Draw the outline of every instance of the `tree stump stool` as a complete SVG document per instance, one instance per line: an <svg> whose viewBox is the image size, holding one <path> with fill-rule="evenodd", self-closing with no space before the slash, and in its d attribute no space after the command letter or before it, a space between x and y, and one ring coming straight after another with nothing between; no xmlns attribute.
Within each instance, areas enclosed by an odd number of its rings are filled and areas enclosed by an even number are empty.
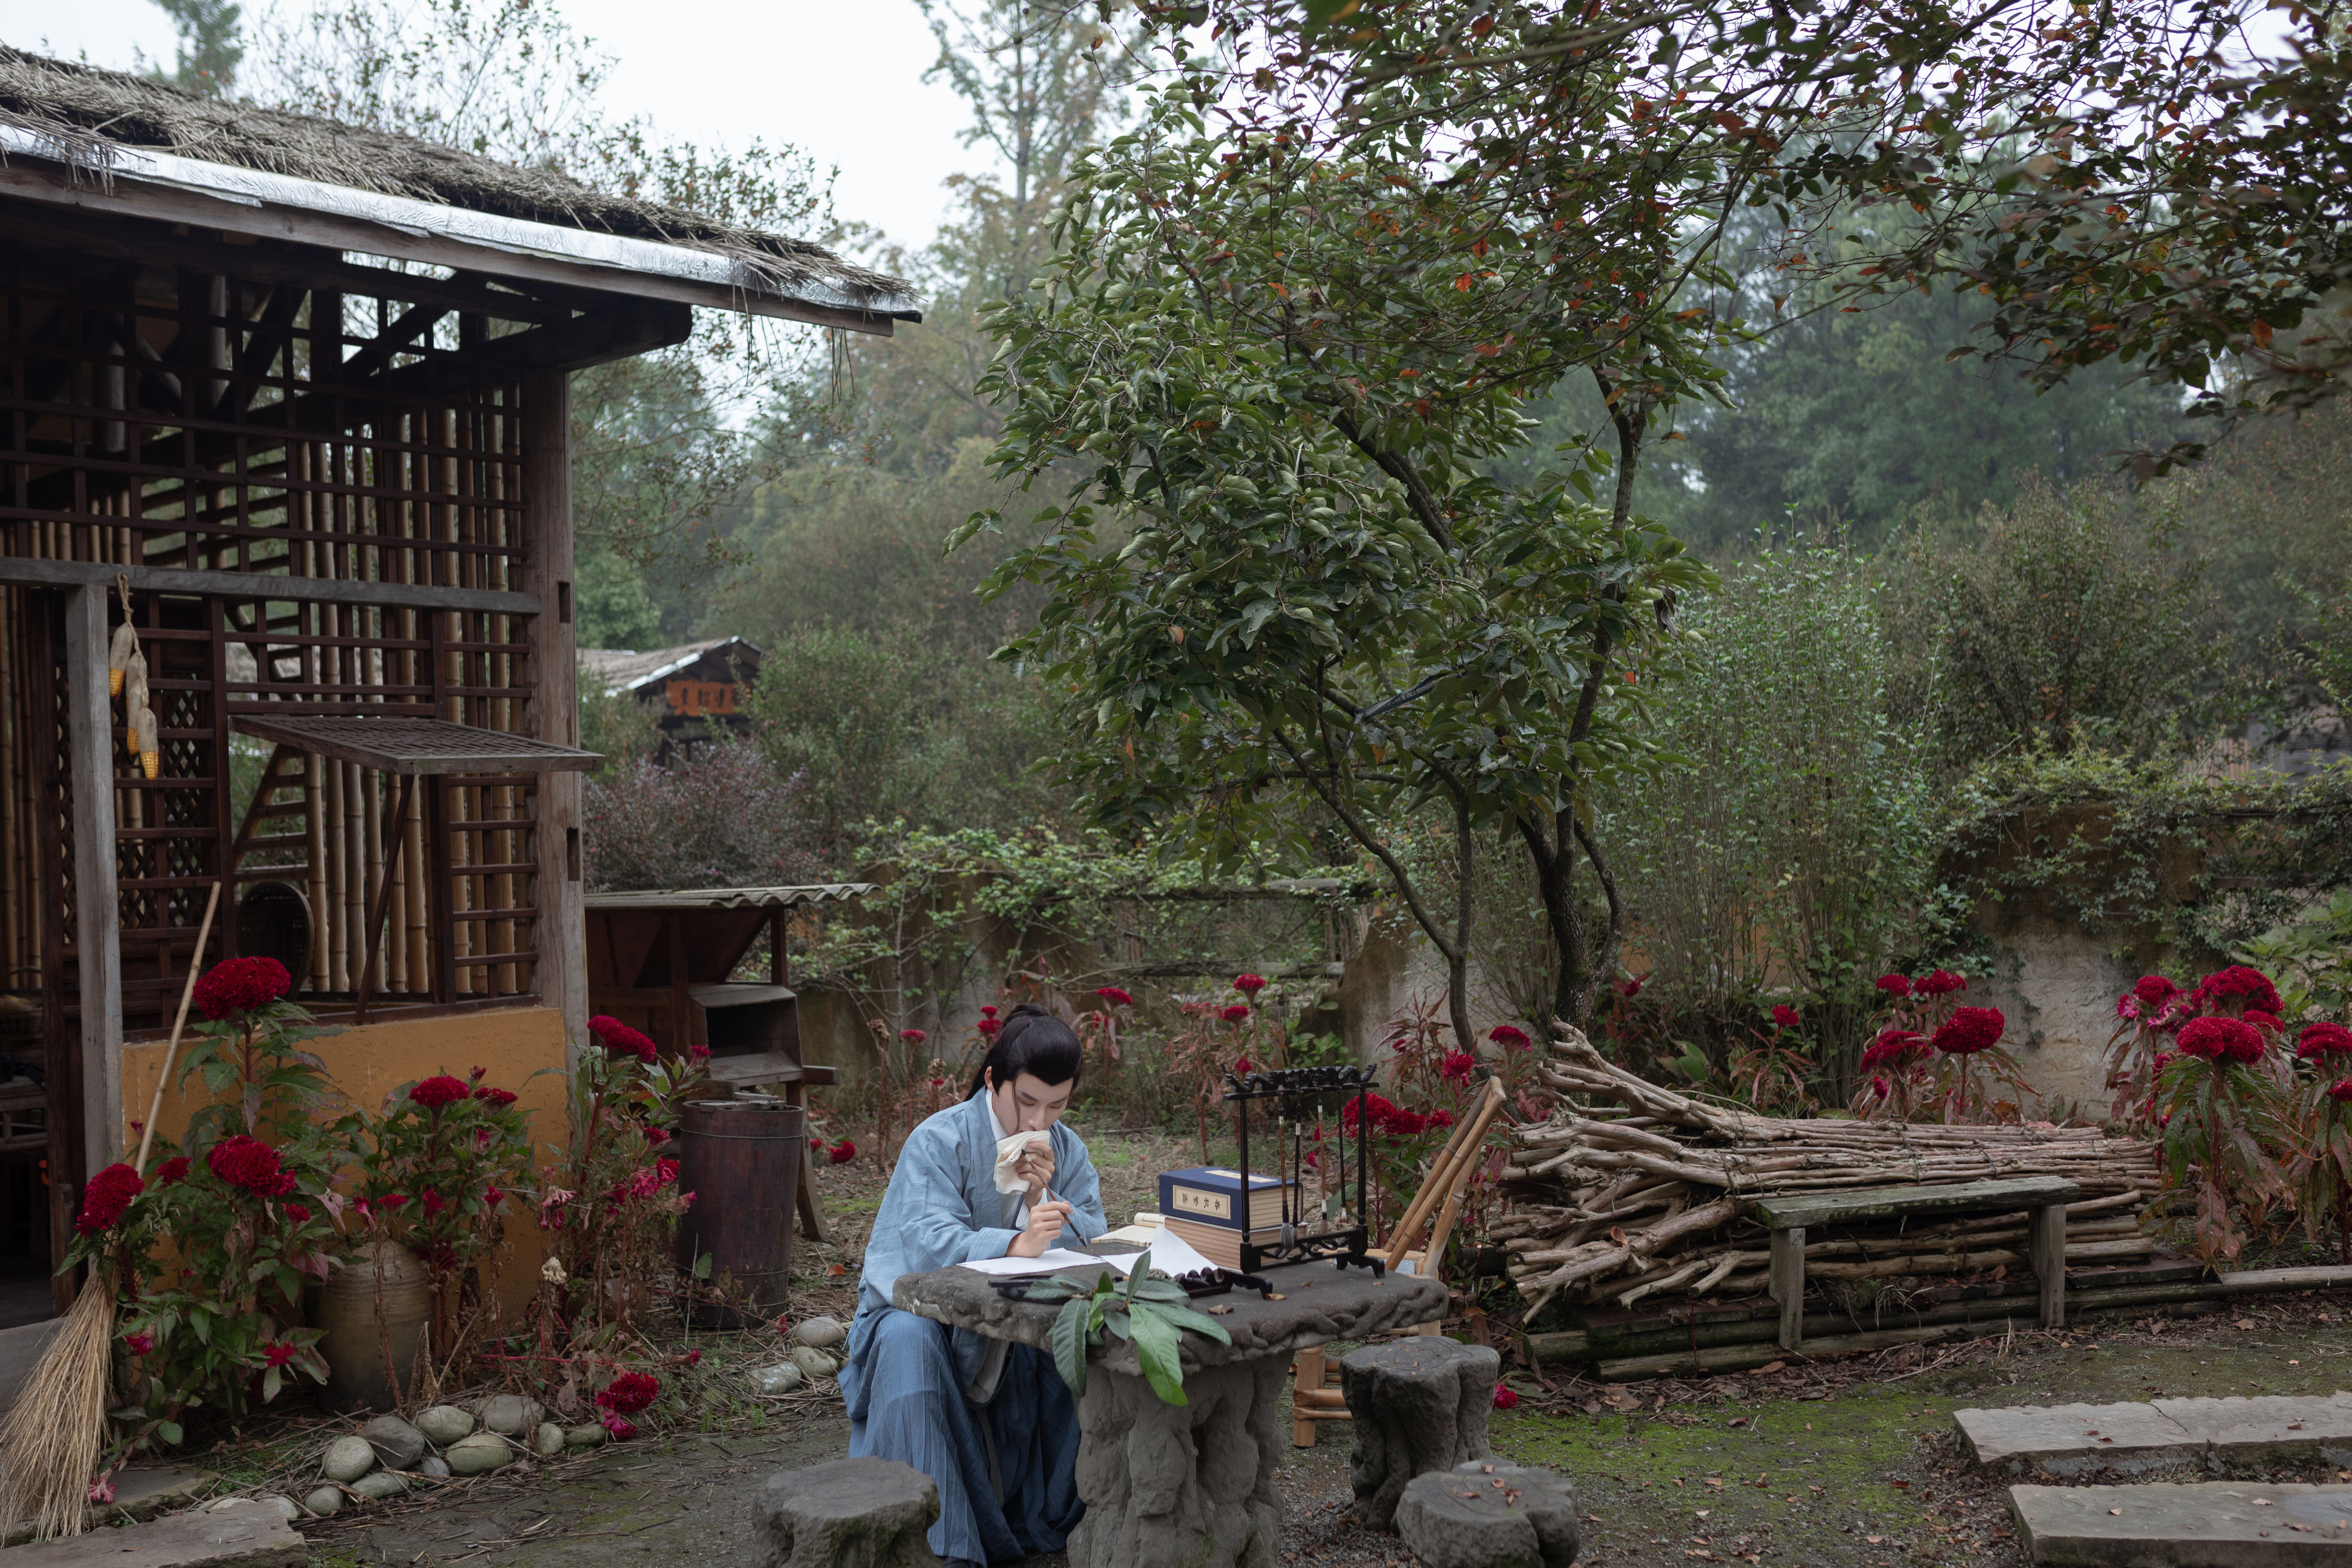
<svg viewBox="0 0 2352 1568"><path fill-rule="evenodd" d="M939 1561L925 1536L940 1513L936 1486L930 1479L901 1461L861 1457L776 1474L762 1488L756 1501L753 1531L758 1568L938 1568Z"/></svg>
<svg viewBox="0 0 2352 1568"><path fill-rule="evenodd" d="M1395 1508L1395 1522L1405 1544L1426 1568L1570 1568L1580 1549L1579 1516L1572 1488L1567 1479L1551 1471L1494 1461L1465 1463L1448 1471L1415 1476L1406 1486Z"/></svg>
<svg viewBox="0 0 2352 1568"><path fill-rule="evenodd" d="M1343 1398L1352 1416L1355 1442L1350 1478L1360 1518L1373 1529L1392 1530L1398 1500L1413 1477L1489 1458L1488 1422L1501 1358L1493 1348L1464 1345L1446 1338L1415 1336L1349 1353L1340 1363Z"/></svg>

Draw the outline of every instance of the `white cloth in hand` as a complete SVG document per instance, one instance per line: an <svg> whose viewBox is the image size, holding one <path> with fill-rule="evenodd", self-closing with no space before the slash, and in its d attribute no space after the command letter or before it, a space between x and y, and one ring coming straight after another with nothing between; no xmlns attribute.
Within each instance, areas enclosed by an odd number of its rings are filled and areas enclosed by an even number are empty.
<svg viewBox="0 0 2352 1568"><path fill-rule="evenodd" d="M1001 1194L1024 1191L1029 1184L1013 1169L1023 1152L1032 1145L1042 1145L1050 1152L1051 1134L1044 1130L1014 1133L1000 1138L997 1143L993 1173L995 1188Z"/></svg>

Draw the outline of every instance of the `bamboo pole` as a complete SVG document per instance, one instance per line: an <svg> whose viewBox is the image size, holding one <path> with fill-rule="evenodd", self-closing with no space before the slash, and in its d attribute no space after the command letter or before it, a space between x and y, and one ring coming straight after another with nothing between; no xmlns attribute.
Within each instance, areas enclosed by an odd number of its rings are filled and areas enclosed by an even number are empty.
<svg viewBox="0 0 2352 1568"><path fill-rule="evenodd" d="M1432 1210L1442 1201L1452 1170L1471 1137L1479 1116L1465 1112L1433 1163L1430 1173L1391 1234L1384 1267L1394 1270L1411 1247L1411 1242ZM1487 1100L1492 1101L1502 1093L1498 1079L1487 1079ZM1486 1107L1482 1103L1477 1111L1482 1115Z"/></svg>

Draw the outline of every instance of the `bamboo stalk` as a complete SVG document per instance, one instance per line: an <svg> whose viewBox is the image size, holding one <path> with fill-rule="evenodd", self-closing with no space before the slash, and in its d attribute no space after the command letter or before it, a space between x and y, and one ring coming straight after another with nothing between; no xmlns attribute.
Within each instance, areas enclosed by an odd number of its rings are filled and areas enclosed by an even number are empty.
<svg viewBox="0 0 2352 1568"><path fill-rule="evenodd" d="M1459 1152L1470 1136L1475 1118L1466 1113L1457 1123L1433 1163L1429 1173L1393 1231L1384 1267L1392 1271L1402 1258L1423 1219L1443 1197L1447 1176ZM1500 1091L1499 1081L1489 1079L1489 1098Z"/></svg>

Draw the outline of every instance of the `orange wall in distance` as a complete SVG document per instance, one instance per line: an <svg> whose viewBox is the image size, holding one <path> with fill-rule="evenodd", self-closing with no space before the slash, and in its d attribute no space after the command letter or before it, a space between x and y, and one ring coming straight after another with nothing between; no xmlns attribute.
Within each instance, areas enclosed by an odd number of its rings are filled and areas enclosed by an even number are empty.
<svg viewBox="0 0 2352 1568"><path fill-rule="evenodd" d="M363 1110L377 1111L389 1092L403 1084L446 1071L463 1079L477 1066L486 1068L485 1083L515 1091L530 1120L533 1168L549 1162L548 1145L568 1143L564 1030L561 1013L553 1008L524 1007L328 1029L306 1047L321 1059L333 1084ZM505 1234L513 1249L500 1269L500 1296L509 1311L520 1310L536 1288L543 1254L541 1234L518 1204L509 1205ZM126 1158L135 1152L140 1134L129 1123L144 1119L164 1059L165 1042L126 1044L123 1059ZM194 1110L207 1100L198 1079L165 1091L157 1136L181 1139Z"/></svg>

